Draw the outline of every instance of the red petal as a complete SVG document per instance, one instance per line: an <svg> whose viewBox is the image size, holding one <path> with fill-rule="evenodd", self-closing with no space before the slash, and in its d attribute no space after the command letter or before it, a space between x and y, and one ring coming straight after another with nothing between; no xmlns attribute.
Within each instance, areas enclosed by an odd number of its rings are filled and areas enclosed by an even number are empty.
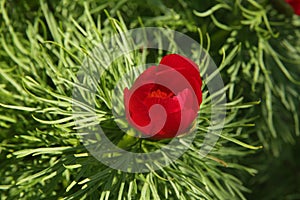
<svg viewBox="0 0 300 200"><path fill-rule="evenodd" d="M136 89L146 84L155 83L156 75L157 66L152 66L148 68L141 74L139 76L135 81L130 90L133 91L138 90ZM148 91L149 90L145 90L144 93L147 93ZM146 89L145 87L144 89Z"/></svg>
<svg viewBox="0 0 300 200"><path fill-rule="evenodd" d="M150 109L153 106L158 104L162 106L164 110L164 113L166 113L166 119L163 119L162 113L157 115L157 122L158 120L157 125L153 124L152 127L156 127L151 129L148 129L149 132L144 132L145 135L153 135L151 134L155 133L157 134L152 138L167 138L174 137L174 136L177 132L179 126L180 120L180 112L181 112L179 103L177 99L178 98L165 98L165 99L157 97L147 97L144 102L146 106ZM158 122L162 122L161 121L165 122L163 128L162 126L159 131L158 133L156 126L160 126ZM157 131L155 132L153 132L153 129L155 129ZM162 87L159 89L163 89Z"/></svg>
<svg viewBox="0 0 300 200"><path fill-rule="evenodd" d="M202 100L202 94L201 90L202 82L199 71L197 66L194 62L187 58L179 55L177 54L171 54L164 56L161 61L160 64L168 66L174 69L182 74L191 85L197 96L199 106L201 104Z"/></svg>
<svg viewBox="0 0 300 200"><path fill-rule="evenodd" d="M159 133L152 137L155 139L171 138L189 131L188 129L196 118L199 107L197 101L197 99L193 98L193 95L191 90L185 89L185 90L181 92L175 97L171 99L164 101L164 105L166 109L168 115L167 116L167 120L163 128ZM175 101L178 104L174 104Z"/></svg>
<svg viewBox="0 0 300 200"><path fill-rule="evenodd" d="M150 119L148 113L149 108L144 104L144 100L147 96L154 84L146 84L133 91L127 89L127 87L124 91L124 99L126 112L126 116L129 122L134 126L144 126L150 123Z"/></svg>
<svg viewBox="0 0 300 200"><path fill-rule="evenodd" d="M300 1L298 0L286 0L287 3L290 4L290 5L293 9L295 14L300 15Z"/></svg>
<svg viewBox="0 0 300 200"><path fill-rule="evenodd" d="M193 99L193 95L192 92L186 89L187 90L182 91L178 96L177 94L177 98L181 105L183 105L183 107L181 111L182 112L182 116L180 130L179 132L182 133L182 132L186 132L187 130L190 126L192 122L196 119L199 108L198 104L196 99Z"/></svg>

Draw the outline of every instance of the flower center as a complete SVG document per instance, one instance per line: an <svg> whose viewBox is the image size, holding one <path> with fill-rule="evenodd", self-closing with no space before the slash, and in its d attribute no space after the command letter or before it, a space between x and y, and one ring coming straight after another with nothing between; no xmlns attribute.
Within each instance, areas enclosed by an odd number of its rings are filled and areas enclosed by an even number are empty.
<svg viewBox="0 0 300 200"><path fill-rule="evenodd" d="M159 98L164 99L172 97L173 95L174 94L170 93L169 94L160 90L161 89L157 89L157 90L151 92L148 96L148 97L153 98Z"/></svg>

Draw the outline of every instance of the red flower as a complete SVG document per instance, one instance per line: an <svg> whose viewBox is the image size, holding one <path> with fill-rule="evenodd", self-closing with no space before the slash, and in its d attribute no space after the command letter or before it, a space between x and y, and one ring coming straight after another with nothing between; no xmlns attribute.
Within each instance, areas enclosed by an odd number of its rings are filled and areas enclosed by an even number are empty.
<svg viewBox="0 0 300 200"><path fill-rule="evenodd" d="M180 134L187 132L192 123L195 119L200 105L202 101L202 92L201 90L202 82L199 71L196 64L187 58L176 54L171 54L162 58L159 66L154 66L150 67L141 74L134 83L131 89L125 88L124 93L124 99L127 121L144 135L155 139L172 138Z"/></svg>
<svg viewBox="0 0 300 200"><path fill-rule="evenodd" d="M287 3L290 4L290 5L293 9L295 14L300 15L300 0L286 0Z"/></svg>

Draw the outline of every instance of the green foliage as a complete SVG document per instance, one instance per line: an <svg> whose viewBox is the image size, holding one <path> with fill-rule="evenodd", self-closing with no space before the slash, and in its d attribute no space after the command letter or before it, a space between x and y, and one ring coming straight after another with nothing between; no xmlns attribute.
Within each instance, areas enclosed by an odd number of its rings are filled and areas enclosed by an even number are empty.
<svg viewBox="0 0 300 200"><path fill-rule="evenodd" d="M300 48L299 19L295 15L291 18L277 12L268 1L225 1L179 1L176 5L171 1L149 0L142 2L126 0L120 1L68 1L26 1L19 4L15 1L1 1L0 54L0 161L0 199L183 199L245 199L245 194L251 199L273 199L277 197L289 199L298 199L300 193L298 189L290 186L299 175L294 176L287 172L275 179L274 175L287 161L293 172L297 173L296 150L290 147L295 143L299 134L299 78ZM213 57L222 73L228 96L227 110L228 114L221 137L214 149L206 158L200 159L197 151L203 142L204 136L209 125L210 103L208 94L204 93L206 101L202 104L196 139L191 148L173 164L160 170L142 174L130 174L111 169L98 161L90 155L81 143L76 133L72 108L72 89L77 78L76 74L84 59L98 43L121 31L141 26L163 26L186 33L203 44ZM135 65L144 64L151 56L148 51L131 53L124 58L125 63L117 60L99 81L99 91L100 101L94 109L98 117L91 123L98 123L111 129L114 135L111 139L116 144L125 134L112 123L113 119L110 109L112 89L123 72ZM136 151L151 151L165 143L142 140L130 148ZM272 193L272 183L286 177L286 186L277 185L280 191L275 197ZM156 52L157 60L162 56L164 52ZM264 145L264 150L256 151L260 145ZM253 194L249 195L250 190L246 187L251 187ZM183 146L184 140L178 139Z"/></svg>
<svg viewBox="0 0 300 200"><path fill-rule="evenodd" d="M296 17L291 19L279 14L269 5L259 4L254 1L248 1L248 3L243 3L236 1L235 5L229 8L234 14L229 16L233 19L227 19L227 24L218 25L219 28L229 32L229 35L220 49L230 53L237 45L240 45L239 51L231 66L226 69L231 82L233 83L229 90L229 97L231 100L233 94L241 94L248 100L256 100L260 99L262 102L261 108L257 107L253 114L262 116L257 120L258 136L266 149L271 151L277 157L282 149L282 141L293 144L295 141L295 135L299 136L299 120L297 112L299 109L299 96L297 92L300 83L299 68L295 67L300 63L300 52L298 47L299 39L297 36L299 33L297 21ZM204 15L196 12L199 17ZM284 125L288 122L290 127ZM224 8L219 5L219 9Z"/></svg>

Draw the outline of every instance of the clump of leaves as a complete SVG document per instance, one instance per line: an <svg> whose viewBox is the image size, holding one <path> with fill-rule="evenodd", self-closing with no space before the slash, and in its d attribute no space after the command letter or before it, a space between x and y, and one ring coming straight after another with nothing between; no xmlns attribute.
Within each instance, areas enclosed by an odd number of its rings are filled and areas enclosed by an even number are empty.
<svg viewBox="0 0 300 200"><path fill-rule="evenodd" d="M299 96L296 91L299 90L300 84L299 69L296 67L300 61L299 45L292 45L299 43L299 25L297 16L289 17L278 12L269 2L265 1L258 2L252 1L237 1L230 3L223 2L216 5L206 12L199 12L195 11L195 15L201 17L211 17L216 27L227 34L225 35L229 37L223 37L223 45L219 51L223 51L230 52L240 45L237 55L233 61L231 66L226 69L232 83L230 89L229 98L232 99L233 94L243 94L248 100L259 99L263 102L260 107L255 107L253 111L253 115L261 115L257 122L257 134L266 149L271 151L274 155L278 156L281 150L284 142L292 144L295 143L295 136L299 136L299 117L297 113L299 109ZM225 21L222 13L226 11L234 13L231 15L226 15ZM290 126L284 125L288 122Z"/></svg>
<svg viewBox="0 0 300 200"><path fill-rule="evenodd" d="M243 104L243 98L236 98L232 93L230 102L226 104L228 112L221 138L210 155L203 159L199 159L199 155L197 150L202 143L205 132L210 123L209 119L201 120L196 139L190 149L183 156L170 166L146 173L128 173L112 169L102 164L88 153L80 141L75 128L75 117L72 108L72 90L77 77L77 72L81 65L83 60L96 45L113 34L126 30L124 20L118 12L118 7L110 12L119 16L118 21L102 10L111 4L109 2L98 4L92 1L81 1L77 3L66 1L59 2L55 8L51 8L50 4L40 1L38 8L29 19L25 25L18 24L16 29L10 8L6 7L14 2L2 2L1 6L2 18L5 22L1 24L1 48L0 52L1 62L0 76L1 80L0 90L1 130L0 136L1 140L0 147L1 155L0 174L2 178L0 182L1 198L6 199L37 199L55 198L74 199L88 198L96 199L244 199L244 192L248 192L236 174L240 173L255 174L256 170L249 168L238 163L237 159L252 153L255 148L240 141L247 140L248 134L246 127L252 126L252 118L239 116L240 109L247 109L257 102ZM122 60L114 62L114 67L107 70L107 76L102 76L98 83L100 100L94 110L99 114L94 122L104 126L107 122L113 122L112 114L108 106L111 100L110 96L112 92L110 88L115 85L121 72L125 69L131 69L134 65L145 64L147 60L147 51L131 53ZM228 65L239 51L237 47L227 56L223 53L223 59L220 64L220 70ZM124 133L113 124L108 123L108 127L112 129L115 135L112 139L120 140ZM203 106L202 115L209 115L210 101L206 101ZM144 140L144 145L148 148L162 145L161 143ZM157 52L158 57L163 57L162 52ZM231 88L229 83L224 89ZM111 74L115 78L108 78Z"/></svg>

